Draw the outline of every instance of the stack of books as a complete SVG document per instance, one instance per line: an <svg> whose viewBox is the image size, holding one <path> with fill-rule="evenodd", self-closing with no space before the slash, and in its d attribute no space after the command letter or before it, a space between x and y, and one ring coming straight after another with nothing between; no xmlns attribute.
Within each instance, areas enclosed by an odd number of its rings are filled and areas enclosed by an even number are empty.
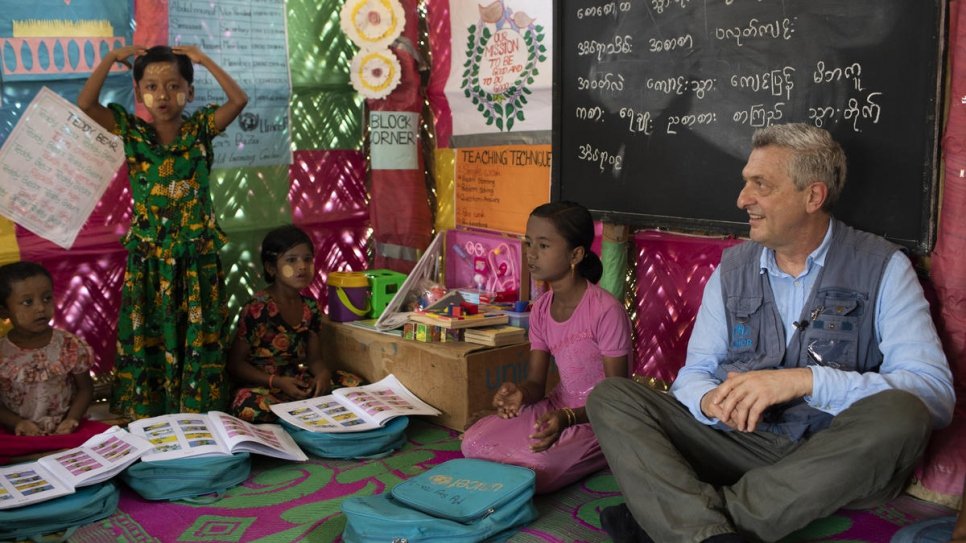
<svg viewBox="0 0 966 543"><path fill-rule="evenodd" d="M465 314L458 316L450 316L440 312L432 311L412 312L409 317L409 321L437 326L448 329L454 329L484 327L508 323L508 316L503 312L481 312L473 314Z"/></svg>
<svg viewBox="0 0 966 543"><path fill-rule="evenodd" d="M480 328L470 328L465 330L464 335L464 341L490 346L501 346L526 342L526 330L522 328L505 325Z"/></svg>

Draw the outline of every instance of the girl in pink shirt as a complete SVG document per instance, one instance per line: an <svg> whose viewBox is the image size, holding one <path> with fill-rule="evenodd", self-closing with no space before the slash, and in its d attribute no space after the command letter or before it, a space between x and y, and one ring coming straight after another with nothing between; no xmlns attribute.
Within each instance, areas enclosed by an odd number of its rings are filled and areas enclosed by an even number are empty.
<svg viewBox="0 0 966 543"><path fill-rule="evenodd" d="M572 202L555 202L541 205L532 211L526 228L527 262L531 277L549 283L549 289L534 302L530 318L531 351L526 382L518 384L504 382L494 396L493 403L497 413L479 420L465 432L461 446L464 456L529 467L536 472L536 491L540 493L553 491L606 467L605 460L584 411L585 400L595 385L606 377L629 375L631 348L630 320L620 302L596 285L602 274L602 262L590 249L594 236L592 216L584 207ZM548 396L544 394L552 358L559 372L560 382Z"/></svg>

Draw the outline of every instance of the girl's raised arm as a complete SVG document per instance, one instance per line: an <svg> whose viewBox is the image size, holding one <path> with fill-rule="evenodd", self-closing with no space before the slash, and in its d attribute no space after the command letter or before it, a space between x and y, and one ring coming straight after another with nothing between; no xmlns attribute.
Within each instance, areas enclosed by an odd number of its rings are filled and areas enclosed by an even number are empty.
<svg viewBox="0 0 966 543"><path fill-rule="evenodd" d="M173 53L185 55L193 62L204 66L213 76L227 96L227 101L215 111L215 123L218 130L222 131L230 125L246 106L248 101L248 96L227 72L222 69L217 63L205 54L197 47L193 45L172 46Z"/></svg>
<svg viewBox="0 0 966 543"><path fill-rule="evenodd" d="M113 132L116 127L113 113L99 102L99 96L104 83L114 63L122 61L130 57L140 55L146 51L145 47L137 45L119 47L111 51L105 56L91 74L78 96L77 104L87 115L104 128Z"/></svg>

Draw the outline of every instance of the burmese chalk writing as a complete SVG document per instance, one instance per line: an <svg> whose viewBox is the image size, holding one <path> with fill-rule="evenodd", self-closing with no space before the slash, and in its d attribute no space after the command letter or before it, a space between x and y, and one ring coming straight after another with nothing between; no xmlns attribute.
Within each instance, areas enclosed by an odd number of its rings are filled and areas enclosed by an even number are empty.
<svg viewBox="0 0 966 543"><path fill-rule="evenodd" d="M744 234L748 216L735 206L741 169L750 149L751 134L757 129L780 123L806 122L829 130L849 155L849 181L834 213L845 221L923 252L931 242L931 215L935 210L941 46L944 1L910 3L903 0L648 0L562 0L558 22L560 67L555 76L560 98L556 112L559 127L554 170L555 198L579 201L598 214L637 225Z"/></svg>

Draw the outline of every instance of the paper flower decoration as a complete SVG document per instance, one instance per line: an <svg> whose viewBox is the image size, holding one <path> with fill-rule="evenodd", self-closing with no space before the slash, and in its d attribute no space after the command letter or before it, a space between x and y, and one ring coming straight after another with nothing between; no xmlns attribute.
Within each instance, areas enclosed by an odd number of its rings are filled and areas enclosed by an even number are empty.
<svg viewBox="0 0 966 543"><path fill-rule="evenodd" d="M361 94L367 98L378 99L386 97L397 87L401 80L401 66L395 54L390 49L386 48L381 50L370 50L364 49L358 52L352 60L350 68L350 78L352 86Z"/></svg>
<svg viewBox="0 0 966 543"><path fill-rule="evenodd" d="M388 47L394 40L400 36L405 25L405 15L401 5L398 0L347 0L340 13L340 22L342 30L358 47L365 49L380 49Z"/></svg>

